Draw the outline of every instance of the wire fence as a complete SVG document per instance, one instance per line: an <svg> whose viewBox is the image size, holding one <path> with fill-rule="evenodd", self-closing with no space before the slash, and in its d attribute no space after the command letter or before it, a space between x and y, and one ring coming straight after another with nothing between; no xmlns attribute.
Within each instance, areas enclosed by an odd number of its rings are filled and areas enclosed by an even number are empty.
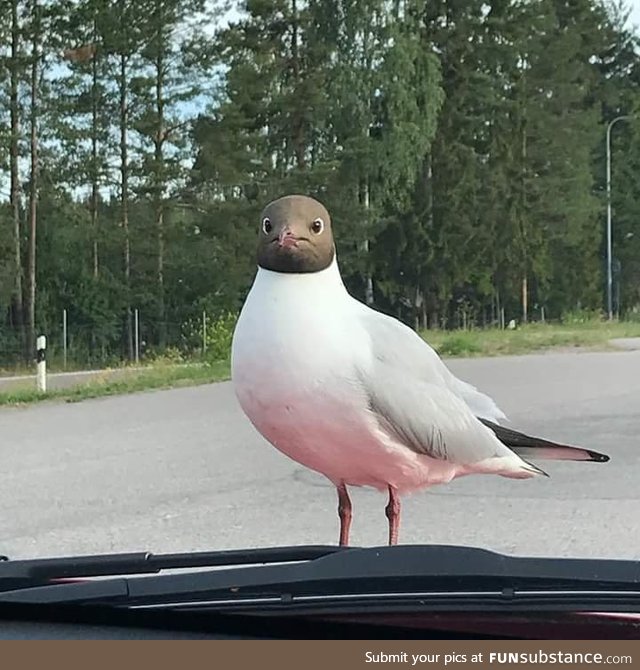
<svg viewBox="0 0 640 670"><path fill-rule="evenodd" d="M73 318L67 310L62 310L58 320L37 325L35 335L45 335L47 339L47 359L50 369L64 371L121 366L125 364L142 364L159 359L179 361L207 356L222 359L229 355L235 315L225 315L212 319L205 312L187 322L162 321L150 318L137 309L132 309L131 313L101 325L83 322ZM26 335L24 329L5 325L0 327L0 371L6 374L33 368L36 360L35 341L32 352L26 352Z"/></svg>

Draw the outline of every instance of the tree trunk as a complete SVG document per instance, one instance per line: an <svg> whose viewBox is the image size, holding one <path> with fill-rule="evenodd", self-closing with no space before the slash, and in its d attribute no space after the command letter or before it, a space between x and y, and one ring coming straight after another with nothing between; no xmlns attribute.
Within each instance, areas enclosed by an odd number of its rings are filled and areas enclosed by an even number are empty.
<svg viewBox="0 0 640 670"><path fill-rule="evenodd" d="M25 347L24 332L21 237L20 212L19 150L20 128L20 115L18 94L19 78L20 40L18 14L18 0L12 0L11 7L11 45L10 70L10 201L13 232L14 258L14 287L12 301L14 323L18 330L23 353L28 361L30 356Z"/></svg>
<svg viewBox="0 0 640 670"><path fill-rule="evenodd" d="M157 50L155 66L156 72L155 92L156 96L156 129L154 143L154 166L155 170L154 181L154 192L156 219L157 251L158 328L159 346L164 347L166 342L165 302L164 289L164 257L165 251L164 228L164 164L163 147L165 138L164 131L164 78L165 58L163 38L163 23L162 6L160 2L157 31Z"/></svg>
<svg viewBox="0 0 640 670"><path fill-rule="evenodd" d="M433 231L434 221L434 186L433 163L432 154L430 151L426 158L427 165L426 176L427 211L429 229Z"/></svg>
<svg viewBox="0 0 640 670"><path fill-rule="evenodd" d="M527 159L526 108L525 111L522 130L522 145L521 149L522 159L521 186L521 198L522 202L521 221L522 247L522 284L521 288L522 308L522 319L523 323L527 323L528 317L528 298L527 275L529 267L528 261L529 253L527 235L527 188L526 179L527 165L526 163Z"/></svg>
<svg viewBox="0 0 640 670"><path fill-rule="evenodd" d="M434 226L434 183L433 160L433 152L430 150L426 157L426 165L425 188L426 194L427 216L429 236L433 236ZM423 317L423 329L438 327L437 318L434 314L436 321L430 320L428 315L427 300L428 289L425 288L423 295L424 296L422 305ZM429 298L430 303L433 298Z"/></svg>
<svg viewBox="0 0 640 670"><path fill-rule="evenodd" d="M97 61L98 57L96 52L92 59L92 116L91 179L92 183L91 188L91 202L90 206L92 230L93 234L93 276L97 279L99 275L99 253L98 230L98 200L99 196L98 143L98 65ZM96 22L94 18L94 33L93 40L95 44L97 40L96 31Z"/></svg>
<svg viewBox="0 0 640 670"><path fill-rule="evenodd" d="M422 311L424 304L424 297L418 285L416 285L414 291L414 329L417 333L420 329L420 326Z"/></svg>
<svg viewBox="0 0 640 670"><path fill-rule="evenodd" d="M121 213L121 224L124 236L124 272L126 292L126 320L125 333L127 354L130 361L134 359L133 332L133 318L130 293L131 288L130 279L131 264L129 222L128 216L129 176L128 151L128 118L127 69L128 57L124 53L120 55L119 92L120 157L121 189L120 207Z"/></svg>
<svg viewBox="0 0 640 670"><path fill-rule="evenodd" d="M298 107L293 112L292 127L292 136L293 146L297 168L303 170L306 166L305 154L304 121L303 115ZM300 82L300 66L298 46L298 16L296 0L292 0L292 31L291 48L292 70L294 83L293 86L296 91ZM296 105L305 103L296 96Z"/></svg>
<svg viewBox="0 0 640 670"><path fill-rule="evenodd" d="M367 267L367 269L365 275L365 300L367 305L372 306L374 302L373 285L372 275ZM365 179L362 190L363 194L362 199L368 218L370 206L369 188L368 179ZM370 243L368 237L363 242L363 249L367 257L367 265L368 267L368 259L370 247Z"/></svg>
<svg viewBox="0 0 640 670"><path fill-rule="evenodd" d="M164 207L163 202L159 200L156 207L157 245L157 255L158 303L158 309L159 325L158 323L159 345L162 349L166 344L167 328L165 318L164 281L164 255L165 251L164 230Z"/></svg>
<svg viewBox="0 0 640 670"><path fill-rule="evenodd" d="M30 182L29 205L29 242L28 265L29 282L28 309L27 351L30 359L35 356L35 312L36 290L37 209L38 187L38 120L39 84L39 55L38 51L40 39L39 11L38 0L33 0L32 9L34 22L32 40L30 95Z"/></svg>
<svg viewBox="0 0 640 670"><path fill-rule="evenodd" d="M367 267L365 275L365 301L368 306L373 306L374 301L373 280L369 265L370 240L367 235L363 242L363 249L367 258L366 263ZM362 46L363 56L361 63L364 72L369 73L372 68L372 57L369 51L369 47L371 34L371 30L366 29L362 37L363 42ZM362 195L361 201L365 208L367 221L369 225L370 196L370 177L368 168L361 185ZM367 100L367 115L365 119L366 126L361 129L363 133L370 141L371 137L371 101Z"/></svg>

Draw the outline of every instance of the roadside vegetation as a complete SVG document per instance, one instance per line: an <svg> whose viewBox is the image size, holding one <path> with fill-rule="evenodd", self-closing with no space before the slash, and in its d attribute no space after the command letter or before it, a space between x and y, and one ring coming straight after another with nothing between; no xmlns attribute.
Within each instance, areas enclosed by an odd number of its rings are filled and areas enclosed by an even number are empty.
<svg viewBox="0 0 640 670"><path fill-rule="evenodd" d="M57 388L51 383L51 390L44 394L38 392L32 379L21 381L17 387L4 391L0 388L0 405L19 405L51 400L76 402L91 398L212 383L230 379L229 359L235 316L227 315L220 319L209 329L205 346L199 351L169 348L161 354L150 354L141 367L116 367L103 370L97 374L66 388ZM535 323L518 326L513 329L473 329L445 331L441 330L421 331L421 335L443 358L518 355L557 350L614 350L611 340L621 338L640 337L640 322L606 322L595 316L580 313L566 316L562 323Z"/></svg>
<svg viewBox="0 0 640 670"><path fill-rule="evenodd" d="M191 365L159 364L142 369L118 370L104 370L99 377L94 377L89 381L67 388L53 389L44 393L38 392L33 383L5 392L0 392L0 406L29 404L46 401L56 401L77 402L92 398L126 394L144 391L193 386L221 381L229 378L229 365L227 361L219 361L211 363L199 363Z"/></svg>
<svg viewBox="0 0 640 670"><path fill-rule="evenodd" d="M620 338L640 337L640 323L628 322L609 322L588 321L558 324L533 323L525 325L512 330L488 329L484 330L424 331L420 333L442 357L498 356L505 355L518 355L556 349L576 349L607 350L616 348L609 341Z"/></svg>

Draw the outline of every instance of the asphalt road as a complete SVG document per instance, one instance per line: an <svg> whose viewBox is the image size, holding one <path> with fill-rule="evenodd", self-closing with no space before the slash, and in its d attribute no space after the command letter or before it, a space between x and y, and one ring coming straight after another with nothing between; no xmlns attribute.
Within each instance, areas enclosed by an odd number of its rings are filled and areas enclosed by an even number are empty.
<svg viewBox="0 0 640 670"><path fill-rule="evenodd" d="M0 410L1 461L0 480L0 552L16 557L141 550L157 552L310 543L336 543L337 526L335 491L320 476L300 468L262 440L241 413L229 383L92 400L76 404L49 404ZM400 542L466 544L517 554L640 558L640 351L608 353L552 354L494 359L457 360L448 362L454 372L491 394L512 419L512 426L610 453L609 464L543 462L551 477L520 481L488 476L470 477L405 498ZM375 545L386 543L385 496L374 491L354 490L353 544Z"/></svg>

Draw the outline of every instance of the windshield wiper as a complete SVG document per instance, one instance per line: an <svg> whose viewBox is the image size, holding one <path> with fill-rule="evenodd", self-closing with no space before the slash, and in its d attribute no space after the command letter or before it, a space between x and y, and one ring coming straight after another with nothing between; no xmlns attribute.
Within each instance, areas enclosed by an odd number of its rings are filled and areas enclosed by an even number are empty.
<svg viewBox="0 0 640 670"><path fill-rule="evenodd" d="M154 554L150 552L92 555L37 559L11 560L5 556L0 559L0 592L23 587L42 585L53 580L108 576L158 573L164 570L188 569L208 567L296 562L310 560L343 550L345 548L334 546L313 545L303 546L196 552Z"/></svg>
<svg viewBox="0 0 640 670"><path fill-rule="evenodd" d="M583 559L523 558L507 556L485 550L465 547L403 545L378 548L296 547L183 554L132 554L0 563L0 582L5 590L0 593L0 603L70 603L105 604L130 608L235 611L284 613L354 611L387 611L472 609L502 611L506 609L576 609L593 607L638 610L640 599L640 563L635 561ZM165 569L211 567L220 569L194 572L51 584L48 580L61 578L154 573ZM21 586L9 587L10 581L27 579Z"/></svg>

